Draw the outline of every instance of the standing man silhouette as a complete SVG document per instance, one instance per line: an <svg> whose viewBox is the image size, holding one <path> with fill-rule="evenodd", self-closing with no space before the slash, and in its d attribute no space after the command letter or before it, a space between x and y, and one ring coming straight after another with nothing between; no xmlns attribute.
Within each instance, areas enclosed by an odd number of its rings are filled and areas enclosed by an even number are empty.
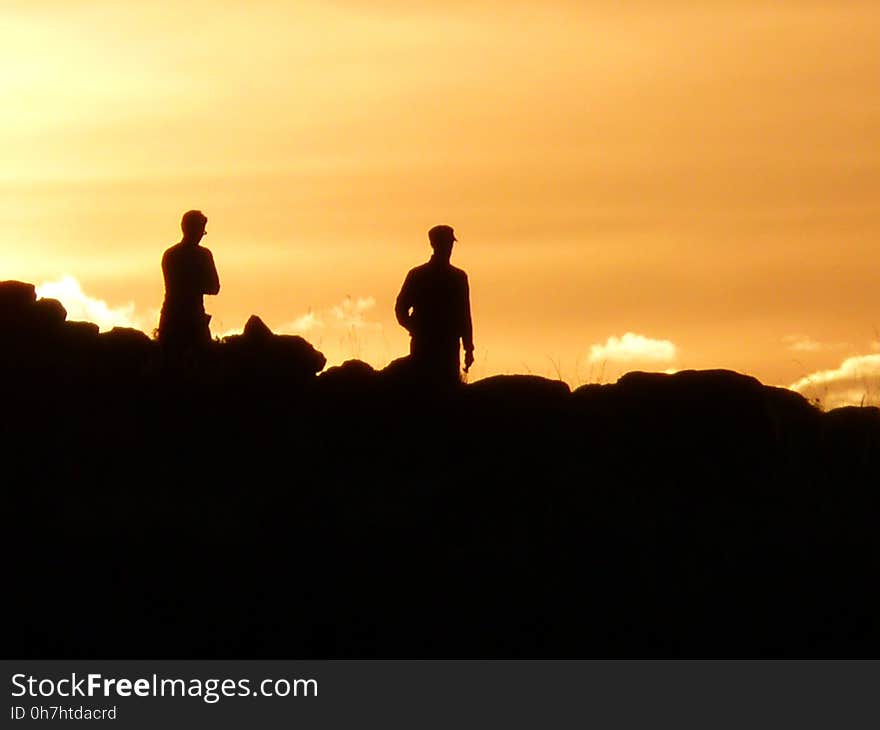
<svg viewBox="0 0 880 730"><path fill-rule="evenodd" d="M433 254L428 262L409 271L396 301L395 312L397 320L411 334L411 357L413 364L422 374L439 383L460 383L460 342L464 348L464 371L468 371L474 360L474 348L467 273L449 264L455 238L452 226L438 225L429 230L428 235Z"/></svg>
<svg viewBox="0 0 880 730"><path fill-rule="evenodd" d="M205 347L212 341L209 328L210 317L204 311L203 294L216 295L220 288L218 275L210 249L198 245L206 233L207 218L200 210L190 210L183 215L181 222L183 237L180 242L166 250L162 258L162 268L165 286L165 297L159 322L159 339L162 344L173 350L181 351Z"/></svg>

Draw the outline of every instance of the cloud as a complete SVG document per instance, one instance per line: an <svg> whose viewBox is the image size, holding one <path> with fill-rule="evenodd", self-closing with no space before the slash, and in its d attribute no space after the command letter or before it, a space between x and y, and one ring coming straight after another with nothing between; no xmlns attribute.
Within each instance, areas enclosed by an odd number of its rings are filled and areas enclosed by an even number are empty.
<svg viewBox="0 0 880 730"><path fill-rule="evenodd" d="M590 347L589 362L596 363L608 361L619 362L631 362L636 361L666 363L674 361L677 355L677 348L675 344L668 340L653 339L637 333L627 332L622 337L610 336L604 344L595 344Z"/></svg>
<svg viewBox="0 0 880 730"><path fill-rule="evenodd" d="M278 329L279 332L298 334L302 334L324 327L324 322L311 310L292 321L282 325Z"/></svg>
<svg viewBox="0 0 880 730"><path fill-rule="evenodd" d="M788 349L797 352L816 352L823 348L822 344L805 335L788 335L782 338Z"/></svg>
<svg viewBox="0 0 880 730"><path fill-rule="evenodd" d="M377 359L382 359L373 335L379 335L380 346L384 340L382 324L369 319L370 311L377 305L373 296L355 297L348 296L343 300L335 305L316 311L311 309L298 317L274 329L279 333L308 336L316 347L322 350L328 360L328 364L335 364L350 358L364 359L368 355Z"/></svg>
<svg viewBox="0 0 880 730"><path fill-rule="evenodd" d="M380 329L382 324L368 320L367 313L375 307L376 301L372 296L354 298L348 295L343 301L338 304L319 311L310 310L304 314L277 327L276 331L280 333L297 334L313 333L318 330L343 332L355 329Z"/></svg>
<svg viewBox="0 0 880 730"><path fill-rule="evenodd" d="M77 279L69 274L66 274L59 279L42 283L36 287L37 295L42 298L53 298L59 300L67 311L67 319L73 321L89 321L98 325L100 330L105 331L117 326L134 328L145 331L144 318L136 314L134 302L130 302L117 307L112 307L103 300L92 297L85 293Z"/></svg>
<svg viewBox="0 0 880 730"><path fill-rule="evenodd" d="M368 322L363 314L375 306L375 299L371 296L354 300L349 295L341 304L333 307L332 312L338 323L346 327L353 327L357 328L366 327L376 327L377 323Z"/></svg>
<svg viewBox="0 0 880 730"><path fill-rule="evenodd" d="M788 387L812 400L818 401L824 408L829 409L847 405L876 405L880 399L880 353L856 356L845 359L838 368L814 372L792 384Z"/></svg>
<svg viewBox="0 0 880 730"><path fill-rule="evenodd" d="M790 351L801 353L812 353L830 350L851 348L850 344L846 342L820 342L813 339L810 336L801 334L791 334L782 338L782 341Z"/></svg>

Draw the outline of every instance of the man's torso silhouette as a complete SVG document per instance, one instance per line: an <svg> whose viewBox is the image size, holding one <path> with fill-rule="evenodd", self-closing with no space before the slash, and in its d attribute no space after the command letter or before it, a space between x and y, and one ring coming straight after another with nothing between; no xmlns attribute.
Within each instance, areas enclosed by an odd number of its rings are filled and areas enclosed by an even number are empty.
<svg viewBox="0 0 880 730"><path fill-rule="evenodd" d="M434 254L429 262L413 269L408 273L397 299L395 311L398 322L411 333L411 355L413 363L423 373L447 382L458 382L460 378L460 341L468 352L473 350L472 320L470 311L468 278L464 271L451 265L447 256Z"/></svg>
<svg viewBox="0 0 880 730"><path fill-rule="evenodd" d="M159 338L162 343L175 348L184 348L204 345L210 342L209 317L204 311L203 294L217 294L219 290L219 279L211 252L197 243L205 231L202 224L202 232L194 241L185 239L165 251L162 260L162 268L165 285L165 297L160 318Z"/></svg>

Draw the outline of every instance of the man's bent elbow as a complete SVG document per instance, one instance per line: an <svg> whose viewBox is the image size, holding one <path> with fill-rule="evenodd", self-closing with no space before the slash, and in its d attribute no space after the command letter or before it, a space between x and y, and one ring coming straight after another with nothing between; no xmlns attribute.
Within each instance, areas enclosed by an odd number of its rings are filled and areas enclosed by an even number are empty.
<svg viewBox="0 0 880 730"><path fill-rule="evenodd" d="M398 302L395 307L394 311L397 322L403 327L408 330L410 329L410 321L409 308L404 306L402 303Z"/></svg>

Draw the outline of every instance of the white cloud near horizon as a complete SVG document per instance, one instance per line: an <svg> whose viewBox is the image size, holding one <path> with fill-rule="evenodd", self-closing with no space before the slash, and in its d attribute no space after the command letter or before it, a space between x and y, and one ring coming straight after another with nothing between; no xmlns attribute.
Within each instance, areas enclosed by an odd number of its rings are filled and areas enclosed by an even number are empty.
<svg viewBox="0 0 880 730"><path fill-rule="evenodd" d="M140 315L136 312L135 304L131 301L119 306L112 306L103 300L86 294L79 282L73 275L65 274L60 279L43 282L36 287L37 297L57 299L67 310L67 319L71 321L88 321L97 324L101 331L106 331L116 327L125 327L138 329L145 332L153 328L145 326L145 322L154 321L156 317L151 318Z"/></svg>
<svg viewBox="0 0 880 730"><path fill-rule="evenodd" d="M375 306L376 302L374 297L370 296L362 298L353 299L349 295L343 302L332 309L333 314L337 322L346 327L362 328L363 327L376 327L378 323L368 321L365 317L364 314Z"/></svg>
<svg viewBox="0 0 880 730"><path fill-rule="evenodd" d="M844 360L839 367L815 372L791 384L789 388L812 400L817 401L826 409L830 409L849 405L877 405L880 400L880 354L871 354L850 357Z"/></svg>
<svg viewBox="0 0 880 730"><path fill-rule="evenodd" d="M303 334L325 326L323 320L310 309L308 312L287 323L280 326L277 330L282 333L290 333Z"/></svg>
<svg viewBox="0 0 880 730"><path fill-rule="evenodd" d="M781 338L787 349L797 352L816 352L823 348L823 344L806 335L791 334Z"/></svg>
<svg viewBox="0 0 880 730"><path fill-rule="evenodd" d="M830 342L817 341L808 335L802 334L791 334L783 337L782 340L788 350L799 353L816 353L822 351L846 349L853 347L849 343L840 341Z"/></svg>
<svg viewBox="0 0 880 730"><path fill-rule="evenodd" d="M678 352L677 346L669 340L654 339L637 333L627 332L620 337L614 336L609 336L605 343L599 343L591 345L588 362L592 363L613 362L643 362L670 363L676 359Z"/></svg>
<svg viewBox="0 0 880 730"><path fill-rule="evenodd" d="M382 323L370 319L370 314L376 304L374 296L353 297L349 295L339 303L319 310L310 309L305 313L279 326L274 330L281 334L293 334L308 337L314 346L318 347L328 359L328 365L337 364L351 358L370 360L374 364L388 360L387 352L383 352L384 335Z"/></svg>
<svg viewBox="0 0 880 730"><path fill-rule="evenodd" d="M372 296L354 298L348 295L340 303L319 311L309 310L304 314L277 327L276 332L286 334L303 334L331 328L346 330L357 329L376 329L381 327L381 323L370 321L367 316L367 312L375 307L376 301Z"/></svg>

